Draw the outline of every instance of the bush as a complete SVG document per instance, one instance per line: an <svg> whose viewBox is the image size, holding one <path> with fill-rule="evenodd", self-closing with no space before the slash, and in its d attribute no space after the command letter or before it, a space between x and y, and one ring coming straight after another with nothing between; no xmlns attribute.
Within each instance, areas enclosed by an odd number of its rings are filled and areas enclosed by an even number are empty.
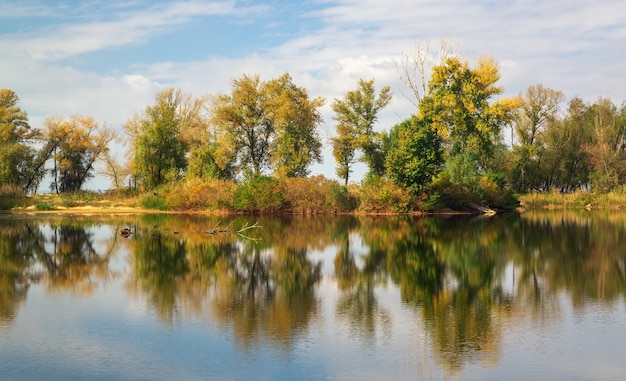
<svg viewBox="0 0 626 381"><path fill-rule="evenodd" d="M238 187L235 193L234 204L235 208L242 211L256 213L260 212L265 213L272 213L277 212L283 209L287 206L285 195L285 184L274 178L267 176L259 176Z"/></svg>
<svg viewBox="0 0 626 381"><path fill-rule="evenodd" d="M21 188L17 186L11 185L2 185L0 188L0 210L9 210L16 206L20 205L23 201L25 195Z"/></svg>
<svg viewBox="0 0 626 381"><path fill-rule="evenodd" d="M346 188L342 186L335 180L326 179L323 175L306 178L287 178L284 180L285 184L285 197L291 211L295 213L305 214L326 213L333 213L350 211L355 209L356 205L354 198L351 198Z"/></svg>
<svg viewBox="0 0 626 381"><path fill-rule="evenodd" d="M158 193L164 193L167 207L173 210L202 210L206 209L213 210L221 210L233 208L236 185L230 181L211 179L205 181L200 179L192 179L183 184L163 189Z"/></svg>
<svg viewBox="0 0 626 381"><path fill-rule="evenodd" d="M150 209L162 210L163 211L168 210L167 204L164 198L161 198L154 193L152 194L147 194L143 195L140 199L140 205L145 208Z"/></svg>
<svg viewBox="0 0 626 381"><path fill-rule="evenodd" d="M39 211L47 211L56 210L56 207L47 203L39 203L35 204L35 209Z"/></svg>
<svg viewBox="0 0 626 381"><path fill-rule="evenodd" d="M360 201L359 210L368 213L386 213L407 212L411 210L412 204L412 199L410 194L407 190L393 184L389 179L379 177L372 178L362 185L360 191Z"/></svg>

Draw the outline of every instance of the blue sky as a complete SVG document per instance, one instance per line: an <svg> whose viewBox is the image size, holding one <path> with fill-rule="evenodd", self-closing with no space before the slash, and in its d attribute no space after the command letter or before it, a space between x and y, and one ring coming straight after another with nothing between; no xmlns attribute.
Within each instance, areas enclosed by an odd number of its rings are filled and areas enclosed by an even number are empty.
<svg viewBox="0 0 626 381"><path fill-rule="evenodd" d="M456 40L460 55L472 62L482 55L492 56L500 65L505 96L518 94L535 83L563 91L568 99L577 96L591 102L601 96L610 98L619 106L626 98L626 5L622 0L572 0L565 2L530 0L384 0L273 0L213 1L209 0L161 1L144 0L68 1L2 0L0 17L0 87L13 89L21 99L20 106L29 113L31 125L39 128L47 116L89 115L118 129L133 115L153 102L154 93L171 85L195 96L228 92L231 80L244 74L259 74L264 81L288 72L297 84L308 89L310 95L326 97L327 102L322 111L325 122L319 129L324 138L335 134L330 102L355 88L359 79L375 79L377 88L390 85L395 99L380 115L378 129L388 129L414 112L413 106L402 94L408 92L400 80L394 64L420 40L430 40L431 53L436 56L440 39ZM312 172L334 177L334 162L327 148L324 164L315 166Z"/></svg>

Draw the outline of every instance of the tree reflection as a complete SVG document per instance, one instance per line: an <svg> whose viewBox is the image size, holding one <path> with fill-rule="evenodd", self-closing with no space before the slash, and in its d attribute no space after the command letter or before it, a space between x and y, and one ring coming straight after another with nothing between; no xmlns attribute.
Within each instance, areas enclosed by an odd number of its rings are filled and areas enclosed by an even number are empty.
<svg viewBox="0 0 626 381"><path fill-rule="evenodd" d="M110 247L103 253L99 253L94 246L94 233L85 222L63 218L20 220L2 219L0 225L0 321L9 322L14 318L17 308L25 299L31 285L43 281L47 291L56 292L68 291L81 294L91 294L101 281L107 282L113 275L109 268Z"/></svg>
<svg viewBox="0 0 626 381"><path fill-rule="evenodd" d="M317 312L317 299L313 290L321 275L321 263L315 263L308 259L306 249L282 248L267 249L255 243L247 242L242 245L242 251L234 256L223 257L217 264L219 268L216 284L217 288L214 301L214 311L219 320L232 324L239 345L246 349L253 348L261 337L265 337L286 351L292 347L294 338L301 332L305 332L310 319Z"/></svg>
<svg viewBox="0 0 626 381"><path fill-rule="evenodd" d="M390 313L378 302L376 294L376 286L385 282L384 266L385 260L385 252L377 247L370 247L362 256L363 265L360 269L356 263L355 254L350 246L351 238L350 231L345 231L339 242L339 248L334 261L336 278L338 286L343 292L337 303L336 311L338 316L344 319L353 331L367 339L375 338L378 330L389 331L391 323Z"/></svg>
<svg viewBox="0 0 626 381"><path fill-rule="evenodd" d="M32 240L24 239L29 237L28 232L33 230L33 227L28 224L14 224L9 221L2 219L0 222L0 327L10 324L16 316L18 308L25 300L31 284L38 281L39 277L37 273L32 267L34 260L32 254Z"/></svg>

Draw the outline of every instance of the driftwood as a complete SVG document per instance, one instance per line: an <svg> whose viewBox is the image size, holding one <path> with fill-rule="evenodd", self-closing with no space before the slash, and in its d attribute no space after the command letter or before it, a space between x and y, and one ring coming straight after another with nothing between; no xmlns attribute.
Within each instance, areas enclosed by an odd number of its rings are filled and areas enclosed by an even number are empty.
<svg viewBox="0 0 626 381"><path fill-rule="evenodd" d="M218 228L219 225L221 221L218 221L214 227L206 232L207 233L211 235L214 235L218 233L226 233L230 231L229 228L232 224L234 221L232 222L224 228Z"/></svg>
<svg viewBox="0 0 626 381"><path fill-rule="evenodd" d="M469 203L468 206L488 216L491 216L496 214L496 211L487 207L486 207L471 203Z"/></svg>
<svg viewBox="0 0 626 381"><path fill-rule="evenodd" d="M241 228L235 231L236 233L244 238L251 240L258 240L256 239L245 235L242 233L248 230L263 227L260 225L256 221L253 225L249 225L246 221L246 224ZM215 235L219 233L227 233L231 231L230 228L234 221L232 221L229 225L224 228L219 228L220 222L222 221L218 221L214 227L205 232L210 235Z"/></svg>

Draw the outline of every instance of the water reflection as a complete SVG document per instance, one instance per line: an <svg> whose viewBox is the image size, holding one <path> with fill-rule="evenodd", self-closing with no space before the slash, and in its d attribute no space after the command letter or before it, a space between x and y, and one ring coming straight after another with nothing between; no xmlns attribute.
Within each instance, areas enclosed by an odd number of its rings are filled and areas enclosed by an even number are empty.
<svg viewBox="0 0 626 381"><path fill-rule="evenodd" d="M497 365L502 355L506 328L527 320L557 323L563 294L577 311L598 303L610 306L626 297L626 256L621 244L626 230L626 215L616 213L570 214L562 212L502 216L486 219L463 217L403 218L305 217L262 218L255 220L239 217L148 215L113 217L47 217L27 218L5 217L0 219L0 326L11 326L33 283L44 285L47 292L88 295L122 276L126 291L137 300L144 300L161 324L169 327L188 318L214 322L231 330L237 347L243 351L255 349L261 341L288 354L315 323L331 318L320 308L326 295L319 287L324 279L335 286L334 318L360 340L376 342L377 338L390 335L398 313L381 300L380 290L397 287L404 306L419 316L429 347L440 367L455 375L471 364ZM331 252L330 272L316 253ZM127 262L127 268L117 268L120 257ZM128 228L133 234L119 235L121 228Z"/></svg>

